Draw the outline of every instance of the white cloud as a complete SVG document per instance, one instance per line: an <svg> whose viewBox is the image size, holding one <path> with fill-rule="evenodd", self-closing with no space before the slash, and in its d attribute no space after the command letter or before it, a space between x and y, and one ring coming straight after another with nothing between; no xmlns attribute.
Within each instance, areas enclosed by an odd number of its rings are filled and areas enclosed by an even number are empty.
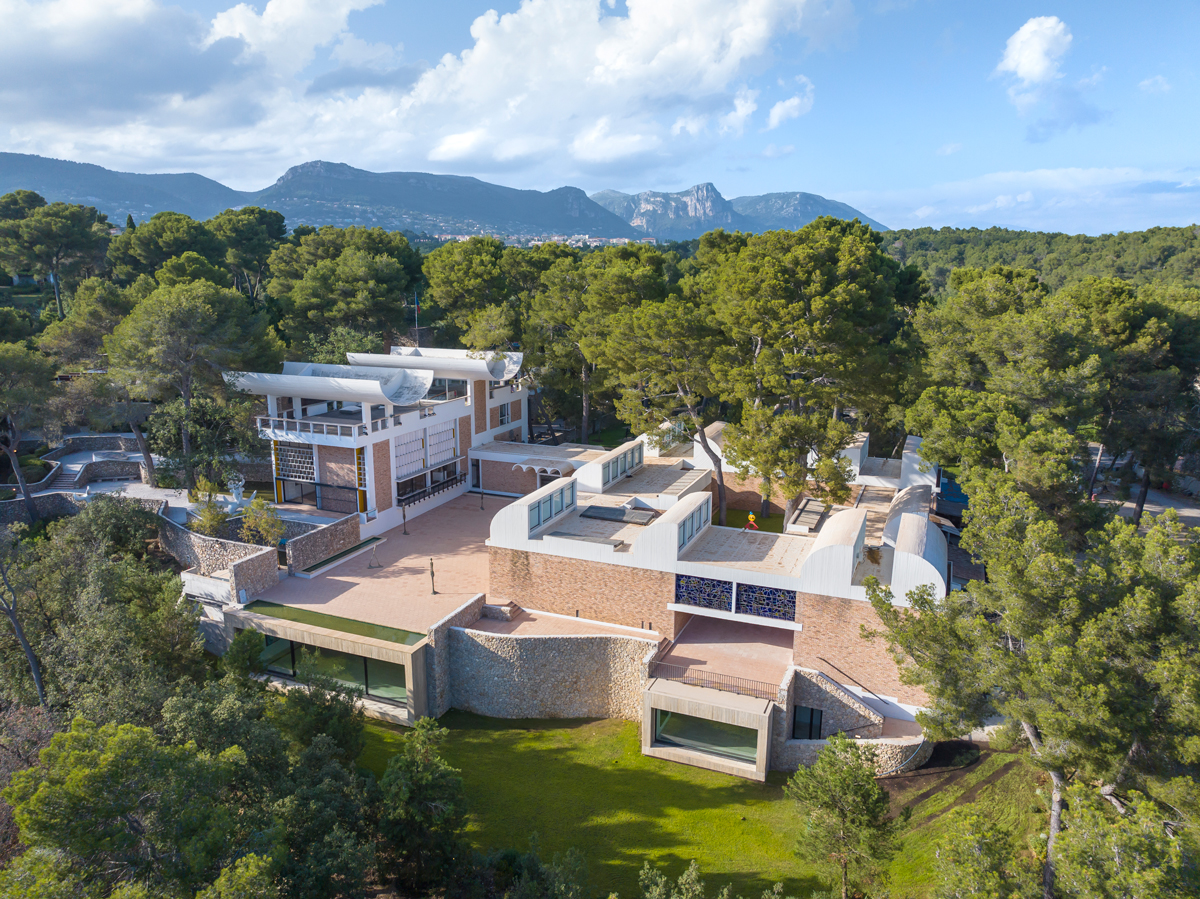
<svg viewBox="0 0 1200 899"><path fill-rule="evenodd" d="M796 78L803 85L803 93L774 104L769 112L767 130L772 130L778 127L785 121L804 115L812 109L814 101L815 89L811 81L806 77L802 75Z"/></svg>
<svg viewBox="0 0 1200 899"><path fill-rule="evenodd" d="M1141 90L1152 93L1165 93L1171 91L1171 86L1167 79L1161 75L1156 75L1139 82L1138 86Z"/></svg>
<svg viewBox="0 0 1200 899"><path fill-rule="evenodd" d="M215 15L206 41L209 45L223 38L241 38L245 43L248 54L263 55L277 71L298 72L312 61L316 48L328 45L345 34L350 13L379 4L384 0L269 0L261 14L252 6L243 2Z"/></svg>
<svg viewBox="0 0 1200 899"><path fill-rule="evenodd" d="M1059 61L1070 47L1073 37L1067 25L1055 16L1032 17L1008 39L1003 57L996 68L996 72L1011 72L1026 85L1041 84L1059 77Z"/></svg>
<svg viewBox="0 0 1200 899"><path fill-rule="evenodd" d="M757 109L756 98L759 92L753 90L743 89L735 96L732 110L719 118L721 134L731 133L741 134L748 119Z"/></svg>
<svg viewBox="0 0 1200 899"><path fill-rule="evenodd" d="M795 145L790 145L778 146L774 143L770 143L763 149L762 156L769 159L781 158L791 155L795 150Z"/></svg>
<svg viewBox="0 0 1200 899"><path fill-rule="evenodd" d="M937 155L947 156L959 152L963 147L963 143L948 143L938 148Z"/></svg>
<svg viewBox="0 0 1200 899"><path fill-rule="evenodd" d="M933 206L925 205L913 211L912 216L918 220L922 220L936 213L937 209Z"/></svg>

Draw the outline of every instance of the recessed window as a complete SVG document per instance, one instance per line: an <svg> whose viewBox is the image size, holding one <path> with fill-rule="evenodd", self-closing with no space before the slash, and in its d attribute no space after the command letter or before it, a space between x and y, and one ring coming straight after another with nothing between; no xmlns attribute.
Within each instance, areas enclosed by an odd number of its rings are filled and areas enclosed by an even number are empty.
<svg viewBox="0 0 1200 899"><path fill-rule="evenodd" d="M817 740L821 739L822 720L823 714L822 710L801 706L795 706L792 739L801 740Z"/></svg>
<svg viewBox="0 0 1200 899"><path fill-rule="evenodd" d="M703 753L755 764L757 755L758 732L752 729L712 720L698 718L662 709L655 709L655 742Z"/></svg>
<svg viewBox="0 0 1200 899"><path fill-rule="evenodd" d="M510 424L511 406L506 402L499 407L499 423L501 426Z"/></svg>

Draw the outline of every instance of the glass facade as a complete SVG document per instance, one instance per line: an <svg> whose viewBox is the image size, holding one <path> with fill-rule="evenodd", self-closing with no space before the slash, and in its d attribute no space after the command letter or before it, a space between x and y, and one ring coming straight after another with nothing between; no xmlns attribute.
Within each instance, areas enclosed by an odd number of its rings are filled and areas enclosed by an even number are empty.
<svg viewBox="0 0 1200 899"><path fill-rule="evenodd" d="M799 706L795 706L792 739L799 740L817 740L821 739L822 720L823 716L822 710Z"/></svg>
<svg viewBox="0 0 1200 899"><path fill-rule="evenodd" d="M655 709L655 742L755 764L757 757L758 731L718 721L708 720L660 709Z"/></svg>
<svg viewBox="0 0 1200 899"><path fill-rule="evenodd" d="M402 704L407 701L406 669L401 664L366 658L326 648L311 646L267 635L265 648L261 658L265 664L268 672L294 678L298 676L296 667L301 650L307 650L313 655L317 671L344 685L363 690L368 697Z"/></svg>

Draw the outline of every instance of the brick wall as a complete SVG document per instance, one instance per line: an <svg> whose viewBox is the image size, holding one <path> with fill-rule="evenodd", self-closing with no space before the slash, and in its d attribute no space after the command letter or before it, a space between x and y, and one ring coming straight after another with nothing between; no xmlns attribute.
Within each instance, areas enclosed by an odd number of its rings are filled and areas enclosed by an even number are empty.
<svg viewBox="0 0 1200 899"><path fill-rule="evenodd" d="M758 513L762 507L761 478L739 479L734 471L725 466L723 470L726 493L727 508L748 511ZM786 500L778 489L773 489L769 508L772 514L783 514ZM709 488L713 496L714 508L717 509L717 481L715 471Z"/></svg>
<svg viewBox="0 0 1200 899"><path fill-rule="evenodd" d="M489 429L493 429L500 426L500 406L495 406L490 408L488 413L489 417Z"/></svg>
<svg viewBox="0 0 1200 899"><path fill-rule="evenodd" d="M458 419L458 424L459 456L466 456L472 443L471 438L471 420L470 416L463 416Z"/></svg>
<svg viewBox="0 0 1200 899"><path fill-rule="evenodd" d="M522 402L519 400L515 400L510 403L510 421L514 422L522 420Z"/></svg>
<svg viewBox="0 0 1200 899"><path fill-rule="evenodd" d="M883 696L893 696L905 704L926 705L929 699L922 689L900 683L898 668L882 640L869 641L862 638L860 631L863 624L872 629L881 629L881 622L869 603L864 601L799 593L798 618L804 629L795 633L793 660L795 665L824 672L836 681L861 686Z"/></svg>
<svg viewBox="0 0 1200 899"><path fill-rule="evenodd" d="M489 601L495 603L513 601L526 608L581 617L639 628L651 626L666 637L674 639L676 618L666 605L674 599L674 574L495 547L489 547Z"/></svg>
<svg viewBox="0 0 1200 899"><path fill-rule="evenodd" d="M349 447L317 446L316 450L318 458L317 471L317 482L334 486L357 488L357 476L354 449Z"/></svg>
<svg viewBox="0 0 1200 899"><path fill-rule="evenodd" d="M513 468L513 463L506 461L499 462L488 460L481 461L483 489L487 491L525 495L537 489L537 472Z"/></svg>
<svg viewBox="0 0 1200 899"><path fill-rule="evenodd" d="M384 440L373 444L372 450L373 456L375 507L377 511L381 512L391 508L393 504L394 482L392 478L392 460L390 448L390 441Z"/></svg>
<svg viewBox="0 0 1200 899"><path fill-rule="evenodd" d="M496 718L618 718L640 722L645 681L645 657L655 649L654 641L635 637L596 635L515 636L454 628L449 631L449 667L453 684L451 703L454 707Z"/></svg>
<svg viewBox="0 0 1200 899"><path fill-rule="evenodd" d="M487 420L487 384L483 379L472 382L473 409L474 413L474 434L480 434L487 430L486 424Z"/></svg>

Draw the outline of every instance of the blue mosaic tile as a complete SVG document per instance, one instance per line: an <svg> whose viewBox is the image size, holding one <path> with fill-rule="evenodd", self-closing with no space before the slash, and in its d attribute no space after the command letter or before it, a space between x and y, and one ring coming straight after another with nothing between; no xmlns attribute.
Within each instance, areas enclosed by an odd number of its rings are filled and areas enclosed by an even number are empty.
<svg viewBox="0 0 1200 899"><path fill-rule="evenodd" d="M733 586L731 582L693 576L676 575L675 603L729 612L732 612Z"/></svg>
<svg viewBox="0 0 1200 899"><path fill-rule="evenodd" d="M739 584L737 594L737 613L794 622L796 613L796 593L792 591L749 584Z"/></svg>

